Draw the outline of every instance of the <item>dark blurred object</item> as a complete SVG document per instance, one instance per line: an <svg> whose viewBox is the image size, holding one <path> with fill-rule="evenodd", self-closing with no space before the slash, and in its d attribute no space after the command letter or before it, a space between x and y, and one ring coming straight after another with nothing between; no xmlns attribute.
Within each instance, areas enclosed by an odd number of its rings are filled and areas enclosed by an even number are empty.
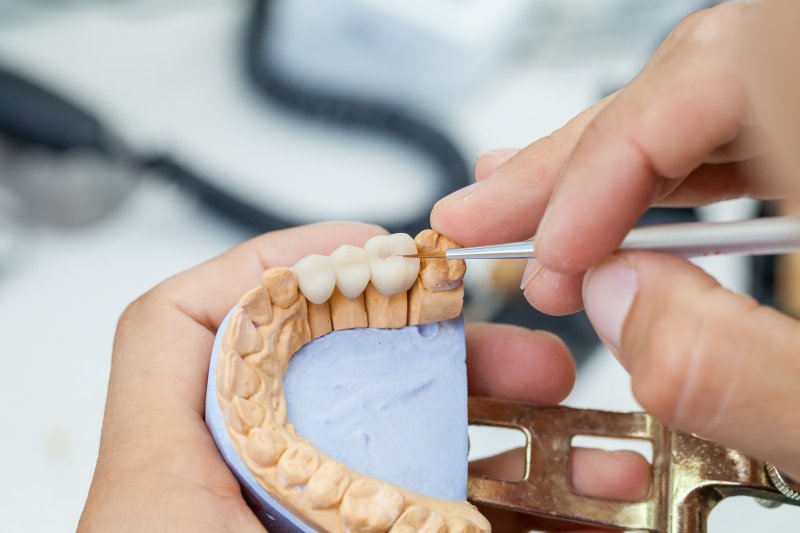
<svg viewBox="0 0 800 533"><path fill-rule="evenodd" d="M127 195L135 182L126 152L92 115L58 95L9 71L0 69L0 134L9 142L5 148L0 182L19 197L27 206L19 216L66 226L78 226L90 223L104 216L115 208Z"/></svg>
<svg viewBox="0 0 800 533"><path fill-rule="evenodd" d="M773 258L774 260L772 276L769 276L769 271L760 273L763 278L762 283L767 284L773 288L772 300L771 304L793 317L800 318L800 253L791 253ZM773 211L780 215L800 215L800 201L792 198L778 202L774 207Z"/></svg>
<svg viewBox="0 0 800 533"><path fill-rule="evenodd" d="M198 198L217 213L255 233L270 231L306 222L302 220L287 220L230 193L188 165L166 154L137 154L119 139L96 117L87 110L44 86L0 67L0 136L9 143L3 181L31 206L31 214L49 222L67 225L79 225L91 222L108 213L124 199L139 175L145 172L167 179ZM444 184L439 190L443 195L469 182L470 173L457 151L445 136L390 108L343 99L337 106L301 91L293 98L291 85L268 79L265 71L254 66L253 77L279 98L332 120L338 116L342 123L388 132L427 152L441 165ZM428 226L427 213L423 217L388 228L393 231L414 232ZM248 42L254 35L248 33Z"/></svg>
<svg viewBox="0 0 800 533"><path fill-rule="evenodd" d="M411 112L393 104L363 97L354 97L302 84L284 76L274 66L268 52L268 34L270 30L270 14L274 0L252 0L252 11L246 22L244 45L245 71L259 92L274 102L293 112L332 124L381 134L407 144L425 154L435 163L439 170L439 186L429 206L421 210L422 214L420 218L396 225L392 231L414 234L429 226L428 215L434 201L472 182L472 174L459 150L446 134L415 116Z"/></svg>
<svg viewBox="0 0 800 533"><path fill-rule="evenodd" d="M107 144L109 137L97 119L62 97L9 71L0 69L0 130L7 136L21 143L35 145L57 151L64 151L78 147L103 152L108 150Z"/></svg>
<svg viewBox="0 0 800 533"><path fill-rule="evenodd" d="M756 256L749 258L752 268L752 273L750 293L760 304L774 307L796 318L800 318L800 254L795 253L778 256ZM794 201L762 202L759 214L760 217L800 214L800 206Z"/></svg>

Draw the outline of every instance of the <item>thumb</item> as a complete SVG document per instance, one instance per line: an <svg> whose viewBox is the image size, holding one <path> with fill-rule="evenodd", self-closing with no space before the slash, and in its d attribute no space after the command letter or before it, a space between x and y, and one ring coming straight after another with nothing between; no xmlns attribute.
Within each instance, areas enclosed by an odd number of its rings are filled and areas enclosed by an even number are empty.
<svg viewBox="0 0 800 533"><path fill-rule="evenodd" d="M773 309L760 305L750 297L733 293L723 288L699 268L680 258L647 252L633 252L613 256L588 271L584 282L583 295L586 311L595 329L632 376L633 392L643 408L672 427L703 436L775 464L791 476L800 479L800 461L796 444L800 439L800 387L797 382L800 377L800 324Z"/></svg>

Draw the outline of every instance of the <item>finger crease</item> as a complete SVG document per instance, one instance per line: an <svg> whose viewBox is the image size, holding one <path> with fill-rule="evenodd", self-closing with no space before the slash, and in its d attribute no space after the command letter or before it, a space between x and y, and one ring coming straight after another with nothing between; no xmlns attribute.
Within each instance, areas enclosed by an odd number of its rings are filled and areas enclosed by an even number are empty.
<svg viewBox="0 0 800 533"><path fill-rule="evenodd" d="M673 423L679 425L690 406L689 398L694 389L700 373L700 365L702 358L702 344L699 340L703 330L705 320L701 319L695 326L693 334L690 338L694 340L689 351L688 363L686 371L686 379L683 380L680 390L678 394L673 415Z"/></svg>
<svg viewBox="0 0 800 533"><path fill-rule="evenodd" d="M171 307L182 315L186 316L194 322L213 334L216 334L216 329L213 325L213 321L206 311L202 311L198 313L185 307L181 302L170 298L168 302Z"/></svg>
<svg viewBox="0 0 800 533"><path fill-rule="evenodd" d="M728 366L732 368L729 379L725 380L726 385L723 393L715 411L708 425L708 431L713 432L721 423L725 417L736 394L742 392L739 387L742 376L742 369L744 361L744 351L740 348L733 352L732 357L733 360L728 362Z"/></svg>

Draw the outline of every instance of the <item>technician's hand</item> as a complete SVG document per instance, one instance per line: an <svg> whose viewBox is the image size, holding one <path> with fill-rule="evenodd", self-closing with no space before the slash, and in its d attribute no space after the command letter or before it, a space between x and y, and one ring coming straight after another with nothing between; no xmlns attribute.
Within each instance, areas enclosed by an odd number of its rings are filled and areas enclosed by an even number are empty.
<svg viewBox="0 0 800 533"><path fill-rule="evenodd" d="M775 174L747 172L761 155L764 141L750 114L756 104L747 75L746 47L758 48L744 30L759 7L728 4L690 16L673 31L641 74L626 87L579 115L563 128L517 152L496 152L485 155L476 164L477 183L441 201L432 212L432 227L467 246L525 239L536 233L539 261L531 261L522 280L526 298L537 308L555 315L573 312L584 306L597 332L632 375L634 393L643 407L671 426L707 437L773 463L800 480L800 385L800 324L746 297L728 292L697 267L682 259L650 253L611 254L644 211L652 205L692 206L735 197L782 198L795 193L798 183L777 179ZM797 79L798 62L781 64L784 84ZM795 40L793 49L777 47L767 53L796 57L800 44ZM783 89L794 97L785 104L795 110L799 84ZM795 156L800 138L797 121L790 121ZM784 2L783 7L797 12L797 2ZM769 123L767 131L788 131Z"/></svg>
<svg viewBox="0 0 800 533"><path fill-rule="evenodd" d="M360 246L370 237L385 232L380 228L359 224L338 223L313 225L262 235L217 258L167 280L131 304L120 320L115 340L107 402L98 460L90 492L78 529L86 531L264 531L244 502L237 482L219 454L203 420L206 379L214 335L224 317L241 295L260 279L261 272L269 266L289 265L309 253L329 253L345 242ZM476 325L469 329L467 337L471 393L542 403L555 403L563 399L572 387L575 368L565 346L553 335L507 326ZM640 456L630 453L608 453L590 450L575 450L573 480L576 488L588 494L634 500L647 491L647 465ZM519 472L523 461L504 457L475 466L489 476L502 469L501 476ZM502 365L495 364L498 355L503 358Z"/></svg>

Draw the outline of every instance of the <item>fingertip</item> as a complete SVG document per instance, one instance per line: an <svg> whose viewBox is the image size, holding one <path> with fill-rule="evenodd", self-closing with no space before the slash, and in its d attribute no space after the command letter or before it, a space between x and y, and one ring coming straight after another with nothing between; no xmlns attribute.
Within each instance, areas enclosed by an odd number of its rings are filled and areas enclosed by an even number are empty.
<svg viewBox="0 0 800 533"><path fill-rule="evenodd" d="M583 295L587 315L598 334L613 350L620 351L623 326L628 316L638 288L637 271L631 264L617 255L613 255L594 267L587 272L583 289Z"/></svg>
<svg viewBox="0 0 800 533"><path fill-rule="evenodd" d="M388 233L386 229L378 225L354 221L328 221L293 227L260 235L236 247L234 251L241 249L256 253L261 256L265 266L291 266L299 259L312 253L321 254L329 254L343 244L362 245L370 238L377 235L384 235Z"/></svg>
<svg viewBox="0 0 800 533"><path fill-rule="evenodd" d="M568 395L574 384L576 370L574 361L566 345L556 336L548 332L531 330L522 327L503 324L469 324L467 331L467 352L468 382L471 394L544 404L558 403Z"/></svg>
<svg viewBox="0 0 800 533"><path fill-rule="evenodd" d="M525 448L515 448L495 455L470 461L468 467L470 475L477 476L484 476L489 478L510 481L520 481L525 478L526 470L526 452Z"/></svg>
<svg viewBox="0 0 800 533"><path fill-rule="evenodd" d="M566 274L552 271L542 267L539 271L524 280L523 295L533 308L547 314L557 316L567 315L580 311L583 306L581 288L583 281L584 273Z"/></svg>
<svg viewBox="0 0 800 533"><path fill-rule="evenodd" d="M464 233L459 230L463 227L462 216L462 211L454 207L448 196L436 202L431 211L430 218L430 225L433 230L452 239L460 244L464 244Z"/></svg>
<svg viewBox="0 0 800 533"><path fill-rule="evenodd" d="M587 128L561 173L557 188L553 194L536 237L537 257L548 268L559 272L570 273L583 271L617 249L625 236L652 202L657 180L641 154L628 143L614 144L612 138L598 137L598 126ZM610 111L605 110L594 122L598 121Z"/></svg>
<svg viewBox="0 0 800 533"><path fill-rule="evenodd" d="M555 176L554 168L560 165L560 161L554 161L555 157L540 146L533 145L510 156L491 173L491 179L482 179L439 201L432 210L431 219L432 228L450 237L464 246L474 246L523 240L533 235L552 188L552 182Z"/></svg>
<svg viewBox="0 0 800 533"><path fill-rule="evenodd" d="M318 222L302 226L298 226L284 230L297 233L306 233L309 228L313 228L317 231L325 234L325 236L334 240L332 244L336 245L340 241L364 241L369 238L376 235L385 235L389 233L387 229L377 224L363 222L359 221L342 220L340 221L326 221Z"/></svg>
<svg viewBox="0 0 800 533"><path fill-rule="evenodd" d="M539 341L553 356L554 361L558 367L564 384L563 390L559 391L562 396L561 400L565 399L572 389L576 380L577 370L577 366L569 348L563 339L554 333L546 330L533 330L532 332L537 336Z"/></svg>
<svg viewBox="0 0 800 533"><path fill-rule="evenodd" d="M508 228L503 207L507 193L507 186L494 180L484 180L467 186L438 201L433 207L430 219L432 229L450 238L464 246L475 246L506 241L504 233Z"/></svg>
<svg viewBox="0 0 800 533"><path fill-rule="evenodd" d="M580 495L601 499L631 502L644 500L650 492L651 465L642 454L628 450L609 451L589 448L572 448L570 456L570 480L573 490Z"/></svg>
<svg viewBox="0 0 800 533"><path fill-rule="evenodd" d="M516 148L506 148L502 149L496 149L479 153L476 159L474 170L475 180L480 181L489 177L504 163L516 155L520 150Z"/></svg>

